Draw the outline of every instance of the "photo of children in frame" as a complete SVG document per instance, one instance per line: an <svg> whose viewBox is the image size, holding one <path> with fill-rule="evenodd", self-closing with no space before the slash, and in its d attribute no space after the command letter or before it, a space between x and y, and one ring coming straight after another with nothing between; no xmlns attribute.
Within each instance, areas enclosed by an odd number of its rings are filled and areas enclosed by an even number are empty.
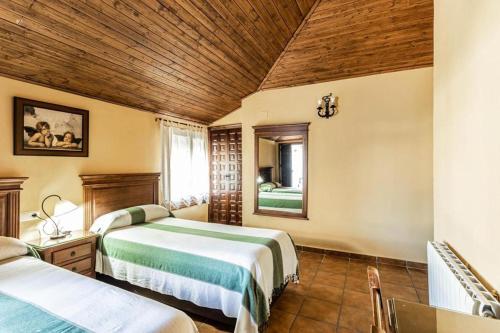
<svg viewBox="0 0 500 333"><path fill-rule="evenodd" d="M14 137L14 153L17 155L42 155L65 156L88 156L88 111L47 103L19 98L15 98L15 110L14 118L15 122Z"/></svg>

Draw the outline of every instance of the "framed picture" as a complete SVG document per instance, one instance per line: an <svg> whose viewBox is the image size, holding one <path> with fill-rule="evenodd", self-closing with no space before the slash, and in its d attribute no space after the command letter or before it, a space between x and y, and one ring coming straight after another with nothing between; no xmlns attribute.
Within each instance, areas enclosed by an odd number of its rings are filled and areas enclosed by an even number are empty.
<svg viewBox="0 0 500 333"><path fill-rule="evenodd" d="M14 99L14 155L21 155L46 156L59 156L88 157L89 127L89 112L85 110L16 97Z"/></svg>

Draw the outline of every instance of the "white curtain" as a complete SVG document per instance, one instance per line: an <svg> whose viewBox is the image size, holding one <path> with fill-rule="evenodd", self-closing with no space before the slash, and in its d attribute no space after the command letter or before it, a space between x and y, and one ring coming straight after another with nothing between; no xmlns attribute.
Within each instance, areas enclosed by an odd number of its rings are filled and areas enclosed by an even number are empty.
<svg viewBox="0 0 500 333"><path fill-rule="evenodd" d="M162 204L170 209L174 209L186 206L203 203L208 201L208 189L209 185L208 164L208 136L206 128L197 126L182 125L164 120L160 122L161 144L161 156L162 164L160 189Z"/></svg>

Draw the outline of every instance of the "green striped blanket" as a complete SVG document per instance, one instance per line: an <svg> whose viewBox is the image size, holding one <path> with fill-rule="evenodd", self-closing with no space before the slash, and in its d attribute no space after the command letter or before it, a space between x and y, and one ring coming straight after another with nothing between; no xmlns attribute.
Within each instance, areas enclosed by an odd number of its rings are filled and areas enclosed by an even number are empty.
<svg viewBox="0 0 500 333"><path fill-rule="evenodd" d="M34 332L67 333L83 333L88 331L39 307L0 292L0 332L19 333Z"/></svg>
<svg viewBox="0 0 500 333"><path fill-rule="evenodd" d="M298 280L297 271L298 263L293 243L288 234L280 231L265 229L238 227L185 220L174 218L162 218L146 223L134 224L105 232L100 245L100 252L103 256L98 256L97 271L122 280L207 307L222 310L226 316L237 318L236 332L255 332L268 320L270 302L274 293L280 292L287 282ZM136 221L135 212L131 211L130 221Z"/></svg>
<svg viewBox="0 0 500 333"><path fill-rule="evenodd" d="M302 213L302 192L294 190L280 190L277 188L270 192L258 192L258 205L259 209L276 210L295 213Z"/></svg>

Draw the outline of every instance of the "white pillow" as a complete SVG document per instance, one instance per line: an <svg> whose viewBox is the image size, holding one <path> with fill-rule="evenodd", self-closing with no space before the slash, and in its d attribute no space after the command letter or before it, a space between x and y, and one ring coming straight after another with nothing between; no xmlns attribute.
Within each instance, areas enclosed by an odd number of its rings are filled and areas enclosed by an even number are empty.
<svg viewBox="0 0 500 333"><path fill-rule="evenodd" d="M17 239L13 238L0 236L0 261L6 259L14 257L21 256L28 254L28 249L27 245L23 242Z"/></svg>
<svg viewBox="0 0 500 333"><path fill-rule="evenodd" d="M170 211L164 207L159 205L149 204L151 205L145 205L137 206L115 211L103 215L96 219L90 229L91 232L102 234L109 230L132 225L134 224L148 222L160 218L172 216L171 215Z"/></svg>

